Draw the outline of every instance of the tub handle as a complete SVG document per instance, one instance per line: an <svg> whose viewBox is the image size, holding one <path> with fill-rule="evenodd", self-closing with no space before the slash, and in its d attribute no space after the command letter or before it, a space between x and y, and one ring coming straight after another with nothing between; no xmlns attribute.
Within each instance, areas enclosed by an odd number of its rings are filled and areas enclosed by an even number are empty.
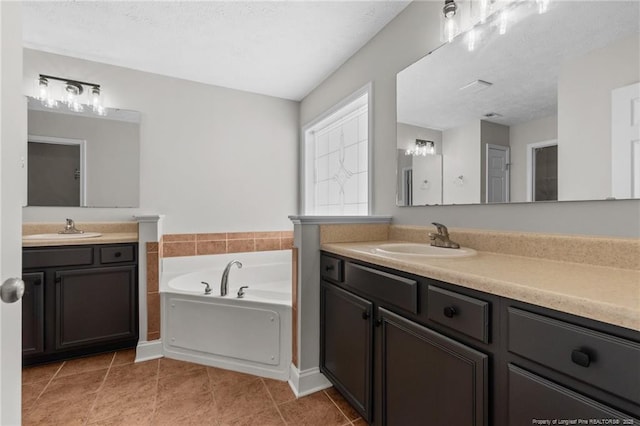
<svg viewBox="0 0 640 426"><path fill-rule="evenodd" d="M237 294L237 298L243 298L245 295L245 291L243 290L250 287L248 286L241 286L238 291Z"/></svg>
<svg viewBox="0 0 640 426"><path fill-rule="evenodd" d="M208 283L203 281L203 282L200 283L206 286L205 287L204 294L207 295L211 293L213 291Z"/></svg>

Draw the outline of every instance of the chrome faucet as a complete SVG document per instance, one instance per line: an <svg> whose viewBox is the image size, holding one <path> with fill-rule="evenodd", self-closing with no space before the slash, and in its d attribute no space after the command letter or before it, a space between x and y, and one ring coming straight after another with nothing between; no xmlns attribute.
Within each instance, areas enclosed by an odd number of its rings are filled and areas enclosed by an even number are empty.
<svg viewBox="0 0 640 426"><path fill-rule="evenodd" d="M79 234L84 233L84 231L76 229L74 221L71 219L67 218L64 230L57 232L60 234Z"/></svg>
<svg viewBox="0 0 640 426"><path fill-rule="evenodd" d="M237 260L232 260L234 261L229 262L225 268L222 275L220 289L220 295L225 297L228 293L228 278L230 270L233 265L238 265L238 268L242 268L242 264L241 262Z"/></svg>
<svg viewBox="0 0 640 426"><path fill-rule="evenodd" d="M447 227L445 225L438 223L434 222L432 223L436 228L438 233L429 233L430 244L436 247L456 249L460 248L459 244L454 242L449 239L449 235Z"/></svg>

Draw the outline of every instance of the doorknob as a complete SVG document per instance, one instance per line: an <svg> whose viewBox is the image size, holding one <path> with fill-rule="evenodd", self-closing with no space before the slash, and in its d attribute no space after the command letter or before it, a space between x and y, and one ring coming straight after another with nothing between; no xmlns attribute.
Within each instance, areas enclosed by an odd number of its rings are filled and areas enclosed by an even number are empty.
<svg viewBox="0 0 640 426"><path fill-rule="evenodd" d="M24 294L25 290L25 286L23 280L19 278L10 278L5 280L0 287L0 298L3 302L8 303L13 303L21 299Z"/></svg>

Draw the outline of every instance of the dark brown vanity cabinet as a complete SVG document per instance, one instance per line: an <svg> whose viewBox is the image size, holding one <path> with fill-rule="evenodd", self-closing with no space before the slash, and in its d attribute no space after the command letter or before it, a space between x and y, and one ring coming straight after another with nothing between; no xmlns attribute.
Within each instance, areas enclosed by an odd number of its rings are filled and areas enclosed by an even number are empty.
<svg viewBox="0 0 640 426"><path fill-rule="evenodd" d="M321 371L371 425L468 425L521 426L536 424L609 424L640 424L640 332L496 296L323 252L321 256Z"/></svg>
<svg viewBox="0 0 640 426"><path fill-rule="evenodd" d="M23 364L27 365L135 346L138 338L137 244L118 244L23 248L23 277L27 287L23 301Z"/></svg>
<svg viewBox="0 0 640 426"><path fill-rule="evenodd" d="M413 278L378 270L369 266L323 255L321 263L322 276L321 289L321 341L320 368L323 373L358 411L367 422L377 425L402 425L447 424L465 426L488 425L487 393L489 377L489 356L425 326L427 319L421 308L428 285ZM463 308L459 317L466 319L469 311ZM455 322L446 324L454 330L459 323Z"/></svg>

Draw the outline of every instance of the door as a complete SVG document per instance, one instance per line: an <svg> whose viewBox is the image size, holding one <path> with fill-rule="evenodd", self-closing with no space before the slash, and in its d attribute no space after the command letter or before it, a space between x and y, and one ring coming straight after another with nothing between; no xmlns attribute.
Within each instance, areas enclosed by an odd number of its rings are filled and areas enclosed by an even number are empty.
<svg viewBox="0 0 640 426"><path fill-rule="evenodd" d="M509 147L499 145L487 144L486 161L486 203L502 203L509 202Z"/></svg>
<svg viewBox="0 0 640 426"><path fill-rule="evenodd" d="M3 2L0 5L0 198L0 283L4 283L7 279L21 276L21 210L24 176L20 166L25 154L26 128L26 101L22 93L22 53L21 4L17 2ZM11 303L0 302L0 424L4 426L20 425L21 418L21 301Z"/></svg>
<svg viewBox="0 0 640 426"><path fill-rule="evenodd" d="M640 82L631 85L612 90L612 196L616 198L640 198Z"/></svg>
<svg viewBox="0 0 640 426"><path fill-rule="evenodd" d="M381 332L380 361L382 424L392 426L398 425L409 426L435 425L484 426L488 425L488 356L425 327L403 318L384 309L378 308Z"/></svg>
<svg viewBox="0 0 640 426"><path fill-rule="evenodd" d="M558 199L558 145L557 140L550 140L528 144L527 147L527 201L554 201Z"/></svg>
<svg viewBox="0 0 640 426"><path fill-rule="evenodd" d="M358 411L366 421L371 421L371 411L372 389L371 383L372 373L372 303L353 294L328 283L323 282L321 286L321 343L320 370Z"/></svg>

